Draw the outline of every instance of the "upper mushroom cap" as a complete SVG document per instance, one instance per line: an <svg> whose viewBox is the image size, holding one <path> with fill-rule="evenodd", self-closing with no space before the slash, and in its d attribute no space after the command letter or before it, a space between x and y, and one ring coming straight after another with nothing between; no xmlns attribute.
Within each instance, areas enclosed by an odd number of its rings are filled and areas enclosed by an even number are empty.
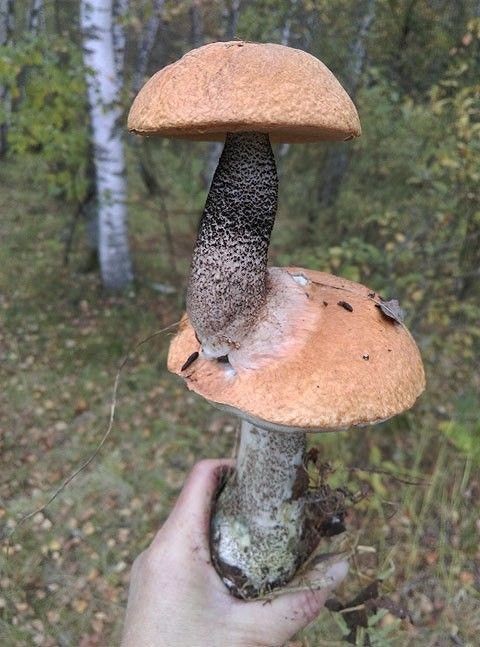
<svg viewBox="0 0 480 647"><path fill-rule="evenodd" d="M202 140L222 140L227 132L254 131L268 133L273 142L312 142L324 140L346 140L360 135L361 129L357 111L349 96L328 68L312 55L300 50L276 44L262 44L234 41L212 43L193 50L174 63L157 72L142 88L133 103L128 118L128 130L143 135L157 135Z"/></svg>
<svg viewBox="0 0 480 647"><path fill-rule="evenodd" d="M190 389L214 403L266 428L274 429L314 431L340 430L352 426L371 424L387 419L411 407L425 388L425 376L422 361L416 344L404 325L386 316L379 307L381 299L364 286L326 273L296 268L283 269L271 268L270 272L287 274L293 289L281 290L287 300L300 288L302 299L295 307L294 349L288 342L284 348L279 347L279 356L270 358L256 368L238 365L234 370L227 364L199 356L187 369L181 370L187 358L201 348L186 314L182 320L178 333L171 343L168 359L169 370L183 377Z"/></svg>

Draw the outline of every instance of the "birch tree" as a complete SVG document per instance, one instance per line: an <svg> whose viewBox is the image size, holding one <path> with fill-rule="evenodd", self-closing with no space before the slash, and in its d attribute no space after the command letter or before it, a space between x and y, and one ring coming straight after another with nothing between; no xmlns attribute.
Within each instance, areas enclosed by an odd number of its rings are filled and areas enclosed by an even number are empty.
<svg viewBox="0 0 480 647"><path fill-rule="evenodd" d="M81 0L81 26L83 33L84 62L87 69L87 81L98 204L98 252L102 282L107 289L116 290L124 289L133 279L127 231L126 184L124 146L119 124L122 114L120 103L120 95L123 83L125 36L121 20L127 6L127 0Z"/></svg>

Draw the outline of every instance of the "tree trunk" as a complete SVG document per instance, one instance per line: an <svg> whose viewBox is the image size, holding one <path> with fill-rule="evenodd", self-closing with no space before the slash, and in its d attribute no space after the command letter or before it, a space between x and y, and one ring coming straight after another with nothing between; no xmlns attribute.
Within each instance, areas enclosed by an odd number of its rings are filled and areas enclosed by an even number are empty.
<svg viewBox="0 0 480 647"><path fill-rule="evenodd" d="M84 60L87 70L87 83L94 152L94 159L98 201L98 233L99 255L102 283L107 289L118 290L124 289L132 280L133 276L128 243L124 149L119 123L123 113L119 103L123 70L123 57L125 41L121 24L114 20L114 3L110 0L81 0L81 27L83 32ZM122 1L115 4L116 14L119 18L127 3Z"/></svg>
<svg viewBox="0 0 480 647"><path fill-rule="evenodd" d="M190 24L191 30L190 39L192 47L195 48L200 47L204 42L203 15L203 11L201 5L201 0L192 0L189 11L190 15Z"/></svg>
<svg viewBox="0 0 480 647"><path fill-rule="evenodd" d="M458 295L461 300L480 295L480 216L478 212L472 209L468 218L465 237L460 251L459 262L461 275L458 288Z"/></svg>
<svg viewBox="0 0 480 647"><path fill-rule="evenodd" d="M319 212L334 205L338 197L342 182L347 172L351 154L351 149L342 144L331 148L328 153L324 165L325 172L322 182L319 186L319 193L315 211L311 211L309 220L311 224L315 223ZM376 4L374 0L367 0L364 13L356 39L353 44L349 58L351 62L344 85L351 98L354 100L362 77L366 62L367 52L366 46L369 33L374 20Z"/></svg>
<svg viewBox="0 0 480 647"><path fill-rule="evenodd" d="M30 33L34 34L38 34L42 30L44 30L45 26L44 4L44 0L32 0L28 14L27 21L27 28Z"/></svg>
<svg viewBox="0 0 480 647"><path fill-rule="evenodd" d="M241 0L226 0L223 4L223 9L222 13L224 25L224 39L227 41L233 40L236 36Z"/></svg>
<svg viewBox="0 0 480 647"><path fill-rule="evenodd" d="M124 84L125 51L126 47L126 41L125 28L123 22L128 9L128 0L113 0L112 7L112 26L113 48L116 74L118 87L120 92Z"/></svg>
<svg viewBox="0 0 480 647"><path fill-rule="evenodd" d="M158 32L163 22L164 0L154 0L153 7L153 12L146 22L140 35L136 56L135 66L132 83L132 94L136 95L144 84L152 51L156 41ZM131 140L138 162L140 176L144 183L145 187L150 195L160 194L160 186L147 148L148 144L145 138L132 137Z"/></svg>
<svg viewBox="0 0 480 647"><path fill-rule="evenodd" d="M14 26L15 13L14 12L14 0L0 0L0 46L5 46L11 44ZM0 125L0 157L5 157L8 147L8 125L9 115L11 111L11 97L8 87L4 86L0 86L0 103L6 113L4 119Z"/></svg>
<svg viewBox="0 0 480 647"><path fill-rule="evenodd" d="M291 37L291 33L293 17L294 12L297 4L297 0L290 0L289 6L286 15L285 20L282 31L281 40L281 44L285 46L289 46ZM279 146L278 151L278 159L281 160L286 156L290 148L290 143L284 143ZM279 172L281 175L281 167L279 164Z"/></svg>
<svg viewBox="0 0 480 647"><path fill-rule="evenodd" d="M160 26L163 20L163 12L165 0L154 0L153 7L153 12L146 22L140 36L136 57L135 68L133 76L132 91L136 95L142 86L146 76L151 54L153 49Z"/></svg>
<svg viewBox="0 0 480 647"><path fill-rule="evenodd" d="M222 14L223 22L223 33L225 42L235 39L238 22L241 0L226 0L223 4ZM223 143L219 142L215 142L209 145L205 161L201 176L203 186L206 190L209 188L223 148Z"/></svg>

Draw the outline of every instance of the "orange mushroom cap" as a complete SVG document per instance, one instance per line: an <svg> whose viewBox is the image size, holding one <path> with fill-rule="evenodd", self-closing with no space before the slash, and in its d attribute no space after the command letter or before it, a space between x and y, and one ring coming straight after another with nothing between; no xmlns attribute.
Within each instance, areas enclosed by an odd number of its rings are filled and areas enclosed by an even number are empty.
<svg viewBox="0 0 480 647"><path fill-rule="evenodd" d="M357 111L351 99L332 73L322 62L304 51L276 44L263 44L234 41L212 43L190 51L179 60L156 73L142 88L133 102L128 118L128 130L143 135L156 135L201 140L223 140L227 132L257 131L269 134L272 142L312 142L326 140L344 140L359 136L361 129Z"/></svg>
<svg viewBox="0 0 480 647"><path fill-rule="evenodd" d="M182 319L178 333L171 343L168 359L169 370L183 377L188 388L215 404L267 429L293 429L307 431L328 431L375 423L389 418L411 407L425 388L425 375L419 351L411 335L403 324L384 314L381 299L363 285L321 272L295 268L269 268L270 275L281 287L277 291L282 301L293 304L288 315L289 321L281 331L278 322L271 329L278 332L278 341L272 341L273 354L246 357L250 349L239 349L239 358L231 357L231 364L202 357L199 343L186 315ZM197 351L200 356L182 371L186 359ZM265 345L265 335L263 331L261 343ZM257 340L252 343L252 348L259 345Z"/></svg>

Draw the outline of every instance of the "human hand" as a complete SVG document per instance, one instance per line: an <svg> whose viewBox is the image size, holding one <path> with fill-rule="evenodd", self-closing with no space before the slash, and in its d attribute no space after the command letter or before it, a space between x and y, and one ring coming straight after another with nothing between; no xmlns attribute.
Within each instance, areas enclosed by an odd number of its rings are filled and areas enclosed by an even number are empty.
<svg viewBox="0 0 480 647"><path fill-rule="evenodd" d="M321 578L331 578L331 584L321 590L309 589L281 595L271 601L242 601L231 595L212 566L209 545L209 530L212 505L222 467L231 467L233 462L225 460L204 460L194 466L169 517L148 548L133 563L122 647L273 647L282 645L296 633L315 619L323 607L328 594L346 575L349 565L344 561L336 563L326 571L320 570ZM314 582L320 571L312 569L303 579Z"/></svg>

